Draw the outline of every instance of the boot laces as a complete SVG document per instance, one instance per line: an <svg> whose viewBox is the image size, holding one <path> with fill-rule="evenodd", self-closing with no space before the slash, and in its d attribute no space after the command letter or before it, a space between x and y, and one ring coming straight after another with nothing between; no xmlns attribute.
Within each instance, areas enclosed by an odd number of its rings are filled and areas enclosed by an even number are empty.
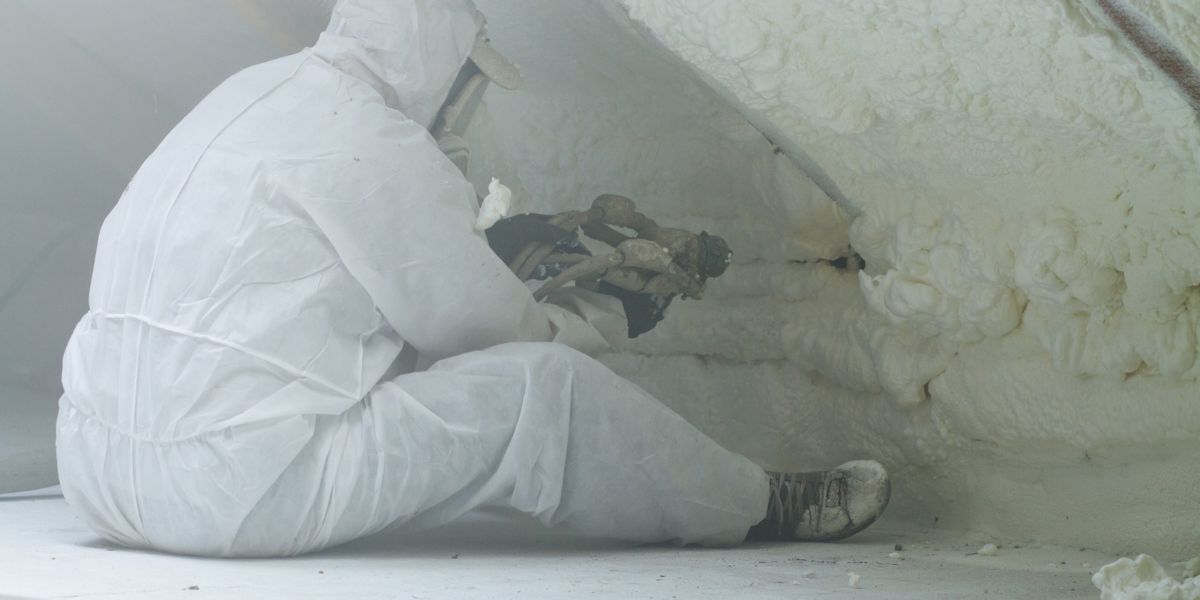
<svg viewBox="0 0 1200 600"><path fill-rule="evenodd" d="M787 526L798 527L806 511L809 517L807 525L812 535L824 534L820 529L825 508L841 508L849 518L848 503L848 483L844 473L837 471L817 471L796 473L771 473L771 495L767 519L773 520L777 528L776 533L782 535Z"/></svg>

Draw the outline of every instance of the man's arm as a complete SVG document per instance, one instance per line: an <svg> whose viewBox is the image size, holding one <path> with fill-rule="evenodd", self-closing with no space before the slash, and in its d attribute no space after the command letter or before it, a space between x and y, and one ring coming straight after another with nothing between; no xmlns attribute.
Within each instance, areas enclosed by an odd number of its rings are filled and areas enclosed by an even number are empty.
<svg viewBox="0 0 1200 600"><path fill-rule="evenodd" d="M512 341L549 341L554 337L550 318L475 230L475 192L419 124L395 116L365 146L359 157L332 157L326 169L329 177L344 178L355 192L344 198L298 197L298 202L329 240L349 271L366 289L388 322L429 361ZM362 181L373 182L364 189Z"/></svg>

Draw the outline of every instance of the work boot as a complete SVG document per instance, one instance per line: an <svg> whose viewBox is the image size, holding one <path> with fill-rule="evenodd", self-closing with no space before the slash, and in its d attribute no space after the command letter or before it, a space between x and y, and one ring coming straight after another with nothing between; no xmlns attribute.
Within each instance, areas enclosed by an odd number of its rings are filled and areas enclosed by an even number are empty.
<svg viewBox="0 0 1200 600"><path fill-rule="evenodd" d="M877 461L859 460L846 463L832 470L795 473L780 473L768 472L770 489L767 517L749 531L747 539L758 540L806 541L833 541L851 536L871 525L882 513L890 498L890 483L885 469Z"/></svg>

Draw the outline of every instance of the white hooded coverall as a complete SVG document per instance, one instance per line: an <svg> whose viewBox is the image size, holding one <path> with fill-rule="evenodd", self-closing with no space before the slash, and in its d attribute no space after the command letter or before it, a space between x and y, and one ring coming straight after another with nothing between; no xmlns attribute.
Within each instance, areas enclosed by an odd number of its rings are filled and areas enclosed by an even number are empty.
<svg viewBox="0 0 1200 600"><path fill-rule="evenodd" d="M173 130L140 169L102 227L87 313L75 329L65 354L57 443L60 478L66 499L96 532L119 544L204 556L280 556L312 551L372 534L393 523L435 527L480 506L510 507L585 534L644 542L735 543L765 515L768 489L764 472L746 459L724 450L637 387L574 348L598 351L601 331L611 328L614 299L571 289L540 305L473 229L476 194L427 133L483 22L466 0L343 0L314 48L244 70L220 85ZM402 350L433 366L421 371L403 363Z"/></svg>

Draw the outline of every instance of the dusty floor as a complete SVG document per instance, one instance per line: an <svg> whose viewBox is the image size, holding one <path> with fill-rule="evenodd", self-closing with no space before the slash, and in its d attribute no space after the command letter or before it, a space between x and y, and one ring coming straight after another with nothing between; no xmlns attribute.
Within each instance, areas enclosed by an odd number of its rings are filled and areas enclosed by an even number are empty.
<svg viewBox="0 0 1200 600"><path fill-rule="evenodd" d="M489 516L433 534L407 537L391 532L314 555L284 560L211 560L125 550L104 543L82 525L59 497L0 500L0 598L253 598L257 600L319 598L393 599L474 598L739 598L805 599L810 598L962 599L975 598L1098 598L1085 563L1098 567L1111 557L1088 551L1048 546L1003 546L994 557L973 554L984 541L946 533L908 531L884 524L846 544L752 545L723 550L664 547L631 547L571 539L510 518ZM850 587L848 571L860 575L859 588ZM898 543L904 546L897 559L888 557Z"/></svg>

